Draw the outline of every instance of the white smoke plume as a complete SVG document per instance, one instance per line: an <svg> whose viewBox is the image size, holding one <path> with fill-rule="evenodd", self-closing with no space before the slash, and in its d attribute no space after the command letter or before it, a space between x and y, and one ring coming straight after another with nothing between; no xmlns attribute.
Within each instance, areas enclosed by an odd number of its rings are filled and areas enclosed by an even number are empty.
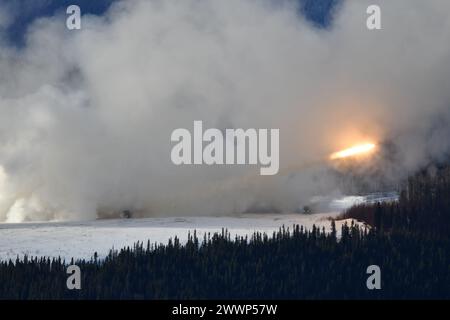
<svg viewBox="0 0 450 320"><path fill-rule="evenodd" d="M365 140L390 141L396 150L392 175L400 177L433 160L445 159L450 149L450 1L376 0L382 9L382 30L370 31L366 28L366 7L374 1L346 1L335 11L331 28L316 28L299 14L293 2L274 3L268 0L203 0L165 1L128 0L115 3L103 17L83 15L82 30L70 31L65 28L65 16L61 14L37 20L28 30L24 47L16 48L5 41L2 31L15 15L0 9L0 69L0 221L18 222L30 220L91 219L128 209L146 216L172 214L224 214L244 211L256 203L282 210L292 210L300 200L324 189L331 193L335 188L320 169L288 176L241 179L257 172L257 168L245 166L174 166L170 159L170 133L176 128L191 128L194 120L203 120L205 126L220 128L280 128L281 168L289 168L322 158L337 149Z"/></svg>

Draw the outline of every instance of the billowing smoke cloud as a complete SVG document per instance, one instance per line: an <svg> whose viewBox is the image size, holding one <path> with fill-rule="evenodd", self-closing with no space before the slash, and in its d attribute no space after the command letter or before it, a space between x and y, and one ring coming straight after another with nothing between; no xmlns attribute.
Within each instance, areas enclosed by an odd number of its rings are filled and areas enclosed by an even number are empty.
<svg viewBox="0 0 450 320"><path fill-rule="evenodd" d="M15 221L57 219L90 219L130 209L142 215L183 214L221 214L245 211L256 204L280 210L292 210L303 199L319 192L332 192L334 188L322 169L315 168L287 176L250 178L259 168L244 166L209 167L203 166L174 166L170 159L170 133L177 127L191 128L194 120L203 120L205 126L220 128L280 128L281 168L293 168L324 158L332 151L360 141L390 141L395 151L388 176L399 178L432 160L444 159L450 152L450 2L444 0L420 1L376 1L382 8L382 31L369 31L366 27L366 7L374 1L345 1L336 12L332 26L326 29L318 29L302 18L292 2L276 3L262 0L156 1L133 0L115 3L105 16L83 16L82 31L66 31L64 15L40 19L29 28L24 48L15 48L0 39L0 221ZM0 14L0 35L14 14Z"/></svg>

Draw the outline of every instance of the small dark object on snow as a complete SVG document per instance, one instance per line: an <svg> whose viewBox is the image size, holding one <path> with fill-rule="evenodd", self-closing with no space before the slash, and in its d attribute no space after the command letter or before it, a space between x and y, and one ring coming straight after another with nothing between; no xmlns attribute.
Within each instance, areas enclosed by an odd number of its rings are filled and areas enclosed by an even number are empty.
<svg viewBox="0 0 450 320"><path fill-rule="evenodd" d="M130 219L131 217L132 216L130 211L128 210L124 210L122 213L122 217L126 219Z"/></svg>

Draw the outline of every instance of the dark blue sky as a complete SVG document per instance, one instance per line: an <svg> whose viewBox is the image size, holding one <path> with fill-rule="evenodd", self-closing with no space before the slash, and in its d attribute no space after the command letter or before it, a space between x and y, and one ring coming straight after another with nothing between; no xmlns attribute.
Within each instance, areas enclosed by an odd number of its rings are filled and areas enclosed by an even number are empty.
<svg viewBox="0 0 450 320"><path fill-rule="evenodd" d="M115 0L0 0L0 4L10 7L16 14L12 23L6 31L6 36L10 42L20 45L23 41L23 37L27 27L32 21L39 17L50 16L61 10L65 10L69 5L76 4L82 8L82 12L99 15L103 14ZM305 15L310 21L319 27L326 27L330 21L330 14L332 10L340 0L298 0L301 4L301 13Z"/></svg>
<svg viewBox="0 0 450 320"><path fill-rule="evenodd" d="M8 28L6 34L9 41L16 44L21 44L26 30L29 24L37 18L54 15L56 12L65 10L69 5L76 4L82 8L83 13L88 13L100 15L104 13L115 0L0 0L0 4L4 5L10 9L10 11L14 13L13 22Z"/></svg>

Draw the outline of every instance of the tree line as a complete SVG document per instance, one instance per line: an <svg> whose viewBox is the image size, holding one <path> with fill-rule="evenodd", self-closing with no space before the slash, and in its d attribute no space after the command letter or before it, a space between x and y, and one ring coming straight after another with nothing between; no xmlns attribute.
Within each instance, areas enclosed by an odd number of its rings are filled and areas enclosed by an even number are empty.
<svg viewBox="0 0 450 320"><path fill-rule="evenodd" d="M365 204L357 205L347 210L340 218L354 218L367 223L381 231L403 230L447 236L450 235L450 166L443 166L432 170L424 170L409 178L400 194L399 201L388 203Z"/></svg>
<svg viewBox="0 0 450 320"><path fill-rule="evenodd" d="M0 263L0 298L5 299L256 299L319 299L450 298L450 244L448 239L407 232L380 233L372 229L362 229L356 225L343 225L342 234L338 242L335 228L331 234L315 227L308 231L301 227L283 228L271 235L256 233L250 238L237 237L233 239L227 231L199 239L195 233L183 244L176 238L163 245L137 243L133 246L110 252L106 259L100 260L95 257L91 259L66 262L60 259L38 257ZM78 264L82 271L82 290L68 290L66 286L66 268L68 264ZM366 287L367 267L374 264L380 266L382 273L382 290L370 290Z"/></svg>
<svg viewBox="0 0 450 320"><path fill-rule="evenodd" d="M444 167L433 173L421 172L408 180L398 202L357 206L344 213L345 218L355 218L367 222L368 226L363 228L354 224L342 226L339 237L333 220L331 233L317 227L307 230L300 226L285 227L271 234L255 233L250 237L232 237L227 230L199 238L195 232L189 235L187 242L182 244L178 238L170 239L167 244L137 243L133 246L111 251L105 259L99 259L96 254L89 260L65 261L59 258L31 257L0 262L0 299L393 299L450 299L450 204L450 167ZM66 267L72 263L81 267L81 290L68 290L66 286ZM368 265L378 265L381 269L381 290L369 290L366 285L368 276L366 272Z"/></svg>

